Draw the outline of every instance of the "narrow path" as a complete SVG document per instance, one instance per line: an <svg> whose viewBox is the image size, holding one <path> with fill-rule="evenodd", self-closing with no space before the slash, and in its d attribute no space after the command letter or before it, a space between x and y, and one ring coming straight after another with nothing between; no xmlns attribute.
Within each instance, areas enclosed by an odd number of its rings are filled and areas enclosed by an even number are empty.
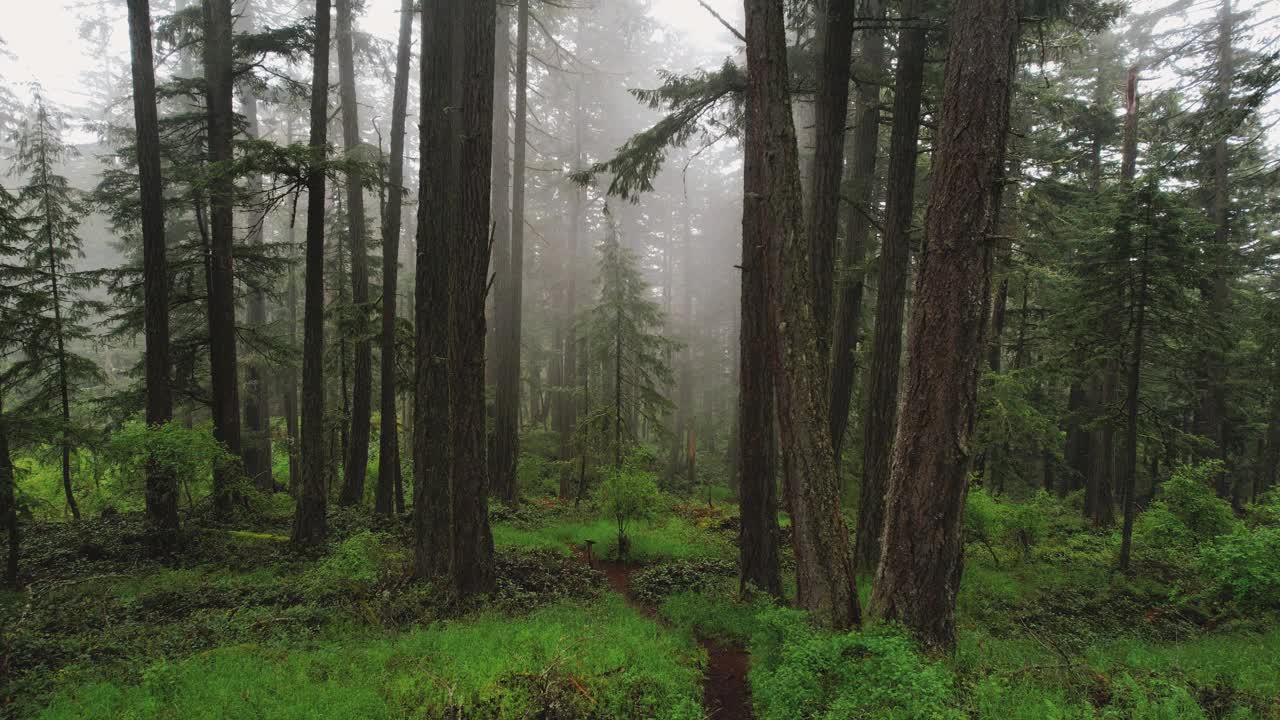
<svg viewBox="0 0 1280 720"><path fill-rule="evenodd" d="M750 664L749 654L741 647L722 644L710 638L699 636L698 641L707 653L708 661L703 683L703 705L709 720L749 720L753 718L750 699L750 688L747 676ZM648 617L659 619L656 609L637 600L631 590L631 576L640 566L594 558L594 567L604 573L610 589L619 594L635 609Z"/></svg>

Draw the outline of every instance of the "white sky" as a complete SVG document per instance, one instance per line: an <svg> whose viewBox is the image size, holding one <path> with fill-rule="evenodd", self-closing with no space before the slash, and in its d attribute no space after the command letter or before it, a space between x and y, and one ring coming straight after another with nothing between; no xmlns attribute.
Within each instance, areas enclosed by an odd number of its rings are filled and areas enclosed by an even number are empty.
<svg viewBox="0 0 1280 720"><path fill-rule="evenodd" d="M0 79L22 98L27 95L24 84L38 80L51 100L64 108L78 108L87 102L85 77L105 55L127 64L128 41L125 9L123 0L0 0L0 41ZM650 0L651 16L678 33L689 48L695 50L702 67L716 66L724 56L733 53L738 41L695 0ZM393 41L398 27L399 0L367 0L365 15L358 20L361 28ZM80 17L105 12L114 18L109 46L104 48L80 36ZM737 29L742 27L742 0L705 0ZM1275 12L1276 0L1241 0L1236 10L1255 8L1260 16L1272 16L1271 28L1280 35L1280 14ZM1264 111L1274 119L1280 118L1280 94L1270 100ZM1136 6L1156 7L1167 0L1135 0ZM1275 123L1270 134L1273 144L1280 144L1280 123ZM694 68L668 68L685 72ZM291 0L305 5L307 0ZM120 73L127 65L115 69Z"/></svg>

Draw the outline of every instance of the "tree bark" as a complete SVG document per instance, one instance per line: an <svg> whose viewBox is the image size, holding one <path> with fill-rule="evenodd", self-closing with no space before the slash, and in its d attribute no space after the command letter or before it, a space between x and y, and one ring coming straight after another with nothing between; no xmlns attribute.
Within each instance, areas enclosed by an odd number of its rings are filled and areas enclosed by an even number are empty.
<svg viewBox="0 0 1280 720"><path fill-rule="evenodd" d="M326 181L323 165L326 159L329 77L330 0L315 0L315 33L309 143L312 156L309 170L305 264L301 450L301 485L297 498L292 540L299 545L318 546L324 543L327 532L325 471L324 328L325 297L324 286L324 232Z"/></svg>
<svg viewBox="0 0 1280 720"><path fill-rule="evenodd" d="M272 473L272 448L270 430L269 371L262 357L255 357L247 364L244 400L245 443L244 452L245 474L260 491L271 492L274 488ZM266 292L263 287L250 288L247 306L247 320L250 327L263 331L267 324ZM241 110L246 120L248 137L257 139L260 135L257 100L252 89L244 88L241 92ZM249 243L261 251L263 245L265 212L257 211L252 216ZM263 191L262 175L253 171L246 179L246 187L252 197L259 201ZM249 33L255 31L255 18L252 2L246 2L242 16Z"/></svg>
<svg viewBox="0 0 1280 720"><path fill-rule="evenodd" d="M16 590L18 586L20 543L20 528L18 522L16 496L16 480L9 447L7 421L4 416L3 397L0 395L0 522L4 525L8 547L5 562L4 582L6 586Z"/></svg>
<svg viewBox="0 0 1280 720"><path fill-rule="evenodd" d="M462 54L460 176L460 226L450 239L448 370L449 374L450 468L453 528L450 557L452 590L459 599L493 591L493 543L488 516L488 484L486 454L484 365L485 345L485 299L487 290L490 244L493 84L496 0L463 0L461 32Z"/></svg>
<svg viewBox="0 0 1280 720"><path fill-rule="evenodd" d="M1123 512L1122 537L1119 565L1121 571L1128 571L1131 552L1132 534L1136 508L1137 451L1140 387L1148 291L1149 245L1145 236L1138 258L1139 268L1138 286L1136 290L1136 307L1133 314L1134 331L1131 360L1129 364L1126 400L1126 441L1121 501ZM1139 100L1137 91L1138 69L1136 65L1129 68L1126 84L1125 101L1126 110L1122 151L1122 166L1121 181L1122 203L1117 234L1121 255L1127 264L1132 253L1132 236L1133 188L1136 169Z"/></svg>
<svg viewBox="0 0 1280 720"><path fill-rule="evenodd" d="M829 357L831 342L835 248L840 200L846 120L848 112L849 76L856 0L826 0L824 10L820 12L817 42L819 65L816 69L818 86L814 104L814 156L808 201L807 222L810 270L819 357L825 363Z"/></svg>
<svg viewBox="0 0 1280 720"><path fill-rule="evenodd" d="M368 256L362 173L358 169L347 172L346 202L351 254L352 301L358 321L353 344L353 380L349 437L345 455L343 488L340 498L341 505L357 505L363 502L371 430L372 356L368 323L369 283ZM349 157L362 145L355 80L353 46L353 0L337 0L337 36L344 146Z"/></svg>
<svg viewBox="0 0 1280 720"><path fill-rule="evenodd" d="M950 651L955 645L955 601L961 574L963 547L961 534L970 441L976 414L976 392L991 292L991 238L997 184L1002 179L1020 4L1015 0L959 0L952 11L950 56L947 62L931 193L926 213L925 241L910 322L906 394L896 440L887 499L882 551L871 600L872 612L881 619L905 625L928 647Z"/></svg>
<svg viewBox="0 0 1280 720"><path fill-rule="evenodd" d="M450 566L450 529L451 501L448 457L451 429L449 421L450 389L447 364L449 323L450 236L459 232L457 129L459 125L455 101L456 75L454 27L460 19L454 0L427 0L423 6L421 22L422 43L419 202L415 283L415 320L414 493L415 571L419 576L446 576Z"/></svg>
<svg viewBox="0 0 1280 720"><path fill-rule="evenodd" d="M904 308L911 255L911 227L914 215L914 196L924 68L928 34L922 27L914 26L900 31L887 182L885 228L877 274L877 298L867 386L867 407L863 425L863 467L855 545L855 563L860 572L872 573L879 563L886 494L888 490L898 416ZM915 17L923 7L921 0L908 0L902 9L903 17Z"/></svg>
<svg viewBox="0 0 1280 720"><path fill-rule="evenodd" d="M770 347L782 444L786 499L792 519L799 605L835 628L849 628L859 623L859 608L847 531L841 514L829 425L829 383L826 354L822 353L813 300L810 249L804 228L796 137L792 120L782 0L745 0L748 74L747 109L751 134L746 143L746 172L759 172L759 193L744 197L744 239L763 240L769 325L774 334Z"/></svg>
<svg viewBox="0 0 1280 720"><path fill-rule="evenodd" d="M499 342L496 432L495 488L506 503L513 504L518 498L516 467L519 448L520 368L521 346L524 236L525 174L527 139L528 39L529 12L528 0L517 0L516 95L514 118L514 158L511 173L512 192L506 294L498 299L498 326ZM499 55L504 58L508 57L503 48ZM501 109L505 120L505 101ZM506 178L505 167L501 174Z"/></svg>
<svg viewBox="0 0 1280 720"><path fill-rule="evenodd" d="M141 202L145 335L146 423L153 427L163 426L172 419L173 409L170 379L168 302L168 269L165 237L163 191L149 0L128 0L131 46L134 110ZM147 521L156 528L165 532L179 527L177 483L175 476L153 461L148 461L145 504ZM0 462L9 466L9 482L12 483L12 469L3 437L0 437ZM0 464L0 474L6 470Z"/></svg>
<svg viewBox="0 0 1280 720"><path fill-rule="evenodd" d="M210 188L210 242L208 308L211 374L211 407L215 438L238 458L242 452L236 340L233 259L233 226L234 180L231 167L233 126L232 0L204 0L205 32L205 73L207 104L209 161L214 165ZM214 469L214 497L216 512L227 516L235 499L234 484L241 470L234 463L220 462Z"/></svg>
<svg viewBox="0 0 1280 720"><path fill-rule="evenodd" d="M841 264L841 279L833 342L831 380L832 394L830 423L834 457L839 462L856 380L856 353L861 330L865 273L863 265L871 232L876 167L879 141L880 88L878 82L864 80L857 86L852 153L847 170L849 196L846 224L847 236ZM879 80L884 62L884 36L878 28L863 31L858 59L859 77ZM885 6L884 0L868 0L865 9L867 15L873 22L884 18Z"/></svg>
<svg viewBox="0 0 1280 720"><path fill-rule="evenodd" d="M572 191L569 223L568 246L565 253L564 304L560 320L564 327L562 356L563 362L561 374L563 390L559 394L558 402L562 416L559 449L559 458L564 465L560 478L559 493L562 500L567 500L571 493L571 462L574 456L573 440L576 432L577 418L577 399L574 392L568 389L578 383L578 377L576 317L578 250L583 210L583 189L575 183ZM582 78L580 73L574 80L573 92L574 124L573 166L576 172L584 168L583 153L585 122L581 96ZM582 22L578 19L578 37L582 37Z"/></svg>
<svg viewBox="0 0 1280 720"><path fill-rule="evenodd" d="M403 184L404 148L414 8L414 0L402 0L397 50L396 71L394 83L387 204L382 219L383 239L383 292L381 317L380 416L379 471L375 496L375 513L389 515L394 507L402 508L402 491L397 493L400 472L399 431L397 418L396 347L396 319Z"/></svg>

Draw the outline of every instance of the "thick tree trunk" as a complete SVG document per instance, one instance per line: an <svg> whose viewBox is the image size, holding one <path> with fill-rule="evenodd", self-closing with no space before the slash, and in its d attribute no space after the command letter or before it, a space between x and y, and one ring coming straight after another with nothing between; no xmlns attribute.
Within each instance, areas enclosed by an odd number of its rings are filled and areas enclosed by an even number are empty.
<svg viewBox="0 0 1280 720"><path fill-rule="evenodd" d="M1068 395L1066 433L1064 459L1070 472L1063 474L1059 494L1064 495L1082 487L1088 474L1090 450L1089 444L1090 434L1082 426L1080 415L1087 408L1085 387L1081 381L1075 379L1069 384Z"/></svg>
<svg viewBox="0 0 1280 720"><path fill-rule="evenodd" d="M922 27L914 26L900 31L887 183L885 226L877 274L877 298L868 377L866 414L863 423L863 467L854 558L859 572L874 572L880 557L886 493L888 489L898 415L904 309L911 254L911 227L914 214L914 196L924 67L928 36ZM923 5L920 0L908 0L902 9L903 17L916 17Z"/></svg>
<svg viewBox="0 0 1280 720"><path fill-rule="evenodd" d="M163 188L152 45L149 0L128 0L131 47L134 109L141 202L145 335L146 423L153 427L164 425L172 419L173 409L169 370L168 273L164 221ZM179 527L177 482L173 474L154 462L148 462L145 504L148 523L165 532ZM9 461L3 437L0 437L0 475Z"/></svg>
<svg viewBox="0 0 1280 720"><path fill-rule="evenodd" d="M358 319L353 346L353 381L349 435L343 468L344 476L340 505L357 505L363 502L365 479L367 472L371 428L372 356L368 323L369 281L368 256L362 174L356 169L347 173L347 211L351 256L352 302ZM344 146L349 156L362 144L354 73L352 0L337 0L337 36Z"/></svg>
<svg viewBox="0 0 1280 720"><path fill-rule="evenodd" d="M402 0L394 84L387 203L382 217L383 243L383 292L381 320L380 412L379 471L375 496L375 512L384 515L391 514L393 507L403 511L403 493L400 487L400 472L399 431L397 419L396 346L396 319L403 185L404 148L414 8L414 0Z"/></svg>
<svg viewBox="0 0 1280 720"><path fill-rule="evenodd" d="M518 0L516 53L515 62L516 95L514 117L514 158L510 177L512 197L505 294L499 297L497 305L498 327L498 357L495 478L495 489L505 502L512 505L518 498L516 468L519 446L520 369L522 316L524 209L525 201L525 174L527 138L528 44L529 9L527 0ZM500 113L505 121L506 105L504 95ZM505 166L494 174L507 178ZM498 54L505 60L508 56L504 46ZM504 206L495 208L497 212L506 212ZM500 151L497 156L505 159L505 152ZM500 246L496 254L500 256L503 252ZM499 244L505 238L497 235ZM505 66L499 71L505 74Z"/></svg>
<svg viewBox="0 0 1280 720"><path fill-rule="evenodd" d="M881 89L879 82L884 61L884 36L879 28L863 30L858 58L859 76L864 79L858 86L855 98L855 121L851 153L846 182L849 194L846 224L847 236L843 253L833 342L831 381L832 392L830 424L834 456L839 463L857 376L856 353L861 331L865 273L863 265L871 232L875 189L875 172L878 154L880 101ZM885 11L884 0L870 0L864 9L872 22L883 19Z"/></svg>
<svg viewBox="0 0 1280 720"><path fill-rule="evenodd" d="M493 591L493 541L488 518L488 484L486 456L484 364L485 346L485 302L490 252L490 175L492 160L493 71L496 15L496 0L463 0L461 32L463 69L460 106L463 131L460 148L460 226L450 239L449 307L450 311L448 353L450 444L449 467L453 531L450 556L452 591L460 598Z"/></svg>
<svg viewBox="0 0 1280 720"><path fill-rule="evenodd" d="M493 114L494 140L494 161L491 169L492 207L494 240L492 251L493 273L494 277L488 340L486 358L486 386L494 387L492 451L489 458L494 494L502 496L505 484L515 473L515 458L505 456L513 448L514 420L509 431L504 422L504 415L512 412L513 399L506 395L510 390L504 380L503 354L506 348L504 331L511 290L511 236L512 230L511 195L511 63L510 6L499 2L495 51L495 110Z"/></svg>
<svg viewBox="0 0 1280 720"><path fill-rule="evenodd" d="M856 0L826 0L824 9L820 13L817 41L819 64L816 70L818 86L814 104L814 157L806 217L809 240L809 275L812 286L814 314L819 356L825 364L829 356L831 343L835 246L838 224L846 122L848 112L849 76Z"/></svg>
<svg viewBox="0 0 1280 720"><path fill-rule="evenodd" d="M305 267L301 450L301 486L298 493L292 540L301 545L318 546L325 542L327 531L327 509L325 445L324 328L325 297L324 286L324 231L326 184L322 165L326 159L329 75L330 0L315 0L315 33L309 143L312 155L308 191Z"/></svg>
<svg viewBox="0 0 1280 720"><path fill-rule="evenodd" d="M955 647L955 601L961 575L963 548L961 533L970 440L976 413L976 394L990 294L992 250L990 236L995 209L996 185L1002 178L1019 17L1017 0L959 0L953 9L932 189L926 213L924 250L911 313L906 392L896 440L887 499L882 551L871 600L872 612L883 620L903 623L928 647L949 650Z"/></svg>
<svg viewBox="0 0 1280 720"><path fill-rule="evenodd" d="M849 628L859 623L859 608L847 531L841 514L829 425L829 377L813 304L810 249L804 228L797 150L788 83L783 4L781 0L746 0L746 26L748 69L747 110L751 135L746 142L746 173L759 172L759 192L744 197L744 242L764 242L769 326L775 333L770 347L782 444L786 499L792 519L799 605L835 628Z"/></svg>
<svg viewBox="0 0 1280 720"><path fill-rule="evenodd" d="M449 418L450 392L447 366L449 315L450 237L459 231L458 151L455 139L459 123L455 109L456 68L454 28L461 17L454 0L428 0L423 6L421 22L422 43L420 129L421 154L415 283L415 327L416 331L414 419L413 423L415 574L442 577L449 572L450 552Z"/></svg>
<svg viewBox="0 0 1280 720"><path fill-rule="evenodd" d="M232 0L204 0L205 30L204 54L207 103L209 160L215 166L210 184L210 240L208 310L211 374L211 407L215 438L237 457L242 455L235 319L235 304L232 247L233 231L234 178L232 174L233 101ZM228 515L235 500L234 483L242 469L231 463L220 463L214 469L215 508L219 514Z"/></svg>

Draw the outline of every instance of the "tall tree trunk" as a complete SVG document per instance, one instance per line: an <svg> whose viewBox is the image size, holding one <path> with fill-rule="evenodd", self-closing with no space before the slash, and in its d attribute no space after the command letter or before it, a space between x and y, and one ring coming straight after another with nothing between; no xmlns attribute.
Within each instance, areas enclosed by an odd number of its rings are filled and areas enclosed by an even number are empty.
<svg viewBox="0 0 1280 720"><path fill-rule="evenodd" d="M881 537L898 414L904 308L911 253L911 227L914 214L914 197L923 77L927 42L927 31L917 24L900 31L887 182L885 228L877 274L877 297L867 385L867 407L863 425L863 466L855 547L857 569L863 572L875 572L881 553ZM921 0L907 0L902 9L903 17L916 17L923 6Z"/></svg>
<svg viewBox="0 0 1280 720"><path fill-rule="evenodd" d="M258 489L269 492L275 487L272 472L272 449L270 429L269 371L262 357L255 357L247 364L244 403L244 418L246 433L244 452L245 473ZM247 318L249 326L262 332L267 326L266 292L263 287L253 287L248 295ZM260 136L257 100L252 88L244 88L241 92L241 109L247 124L246 133L253 139ZM265 211L256 211L253 215L249 242L261 252L264 236ZM256 202L263 191L262 176L255 171L247 177L247 189ZM252 2L245 2L242 19L250 33L255 31L255 19Z"/></svg>
<svg viewBox="0 0 1280 720"><path fill-rule="evenodd" d="M460 226L450 239L449 318L448 366L449 370L450 470L452 505L452 536L450 562L453 593L461 598L492 591L494 583L493 542L488 519L484 379L485 313L491 234L490 226L493 88L496 0L464 0L461 27L462 54L461 119L464 130L460 147Z"/></svg>
<svg viewBox="0 0 1280 720"><path fill-rule="evenodd" d="M309 140L311 159L308 192L305 264L303 366L302 378L301 480L292 535L295 543L312 546L324 544L327 532L327 496L325 482L326 463L325 459L324 342L325 293L324 288L324 233L326 182L322 166L326 159L329 79L330 0L315 0L315 38Z"/></svg>
<svg viewBox="0 0 1280 720"><path fill-rule="evenodd" d="M812 284L813 308L820 360L825 364L828 360L831 343L834 266L843 163L845 130L848 111L849 77L856 0L826 0L824 10L820 12L817 46L820 57L817 73L817 91L814 104L814 157L806 217L809 240L809 276Z"/></svg>
<svg viewBox="0 0 1280 720"><path fill-rule="evenodd" d="M1131 358L1129 363L1126 402L1126 439L1123 482L1121 493L1123 513L1122 542L1118 566L1123 571L1128 571L1136 506L1137 450L1140 386L1148 292L1149 245L1146 233L1138 258L1139 268L1138 285L1136 289L1136 305L1133 316L1134 332ZM1125 99L1126 110L1122 151L1121 189L1122 199L1117 237L1121 256L1127 264L1132 253L1132 217L1134 197L1133 188L1136 171L1139 102L1137 89L1138 69L1136 65L1129 68L1126 84Z"/></svg>
<svg viewBox="0 0 1280 720"><path fill-rule="evenodd" d="M420 576L444 576L449 572L451 503L448 456L451 428L449 420L450 390L447 365L449 322L450 237L460 231L457 144L455 140L459 124L455 102L456 77L462 69L456 66L454 28L461 18L454 0L426 0L421 17L422 46L420 128L420 172L415 283L415 326L416 332L414 420L413 424L414 484L415 572Z"/></svg>
<svg viewBox="0 0 1280 720"><path fill-rule="evenodd" d="M205 74L207 102L209 160L214 166L210 189L210 240L208 310L211 372L211 406L215 438L237 457L241 454L241 437L235 318L235 304L232 250L233 228L234 178L232 168L233 107L232 16L231 0L204 0L205 32ZM219 462L214 469L215 508L220 515L228 514L235 499L234 483L241 469L233 463Z"/></svg>
<svg viewBox="0 0 1280 720"><path fill-rule="evenodd" d="M785 494L792 519L799 605L836 628L848 628L859 623L859 608L848 535L839 506L839 496L829 426L829 382L826 356L820 351L819 330L815 313L810 249L804 228L797 149L789 94L783 0L745 0L748 71L747 110L749 117L745 173L759 173L760 192L744 198L744 242L763 242L769 325L776 332L770 347L782 444Z"/></svg>
<svg viewBox="0 0 1280 720"><path fill-rule="evenodd" d="M300 438L298 418L298 372L296 362L291 359L284 371L284 376L282 405L286 420L286 432L288 439L289 469L289 493L296 499L300 491L302 479L301 475ZM298 352L297 319L298 290L296 276L297 254L296 231L296 212L290 219L288 242L290 255L286 288L286 315L288 344L291 352Z"/></svg>
<svg viewBox="0 0 1280 720"><path fill-rule="evenodd" d="M884 57L884 36L879 28L863 30L858 61L860 83L855 96L855 120L851 157L846 171L849 196L846 223L847 236L842 256L840 284L833 342L831 381L832 393L830 422L834 455L838 464L845 435L856 379L856 354L861 328L865 272L863 266L870 235L879 140L880 80ZM871 23L884 19L885 3L881 0L869 0L864 8Z"/></svg>
<svg viewBox="0 0 1280 720"><path fill-rule="evenodd" d="M872 612L880 618L904 624L928 647L950 650L955 647L955 600L961 574L963 547L961 535L969 448L976 411L976 394L990 294L992 250L989 237L995 212L996 185L1002 178L1019 17L1017 0L958 0L952 11L950 56L947 62L931 193L926 213L924 247L910 321L906 394L896 440L887 499L882 551L871 601Z"/></svg>
<svg viewBox="0 0 1280 720"><path fill-rule="evenodd" d="M1230 309L1229 267L1231 254L1230 199L1230 150L1228 142L1233 129L1225 125L1225 116L1219 135L1214 144L1212 156L1212 192L1209 209L1214 228L1213 245L1210 264L1212 269L1205 288L1208 299L1208 320L1213 328L1227 328ZM1211 338L1204 359L1204 390L1201 396L1197 432L1215 445L1212 456L1226 463L1228 456L1226 356L1231 339L1222 330L1222 337ZM1234 61L1233 37L1234 23L1231 0L1222 0L1217 41L1216 84L1212 100L1214 110L1224 116L1230 111ZM1228 483L1233 473L1225 472L1219 475L1218 494L1227 498L1231 489Z"/></svg>
<svg viewBox="0 0 1280 720"><path fill-rule="evenodd" d="M389 515L394 507L403 510L402 490L398 491L400 478L400 455L398 442L396 364L396 325L399 254L403 189L404 141L405 137L414 7L414 0L402 0L393 95L390 159L387 203L382 217L383 243L383 293L381 315L380 430L379 470L375 500L375 513Z"/></svg>
<svg viewBox="0 0 1280 720"><path fill-rule="evenodd" d="M489 461L494 495L504 496L504 485L515 473L515 456L506 457L513 447L516 422L512 421L508 429L505 416L516 412L510 407L515 401L504 378L505 327L511 290L511 242L512 225L511 200L511 119L513 112L511 102L511 65L510 6L499 2L495 51L495 110L493 114L494 142L494 161L491 169L492 207L494 240L492 250L494 290L489 301L491 321L488 326L485 386L494 388L494 402L489 410L494 414Z"/></svg>
<svg viewBox="0 0 1280 720"><path fill-rule="evenodd" d="M357 170L347 172L347 212L351 254L352 301L358 321L355 331L353 362L354 367L349 436L344 465L344 477L340 505L356 505L362 503L367 470L371 429L372 355L368 322L369 284L368 256L362 174ZM353 0L337 0L337 35L344 146L349 157L362 144L355 81L353 46Z"/></svg>
<svg viewBox="0 0 1280 720"><path fill-rule="evenodd" d="M578 265L577 260L583 210L583 189L576 184L571 190L570 227L564 261L565 273L564 305L560 320L564 327L563 340L562 390L557 401L561 405L562 421L559 448L559 458L564 464L560 480L560 499L568 499L571 493L571 474L570 461L574 458L573 443L577 422L577 394L568 388L577 384L579 373L577 358L576 308L577 292L576 284ZM573 167L577 172L584 167L583 153L585 122L581 96L582 78L580 73L574 80L573 93L574 121L574 152ZM578 36L582 36L582 21L578 19Z"/></svg>
<svg viewBox="0 0 1280 720"><path fill-rule="evenodd" d="M498 357L495 479L495 489L509 505L518 499L516 464L519 451L520 362L521 348L526 145L527 141L528 40L529 9L527 0L518 0L516 56L516 96L514 118L514 159L510 177L512 198L506 284L505 293L498 298ZM506 168L494 173L506 179ZM505 46L499 54L504 60L507 56ZM500 109L505 121L505 101ZM499 158L505 158L505 152L499 152ZM500 247L496 255L504 255ZM499 71L505 74L505 66ZM504 239L498 235L498 243Z"/></svg>
<svg viewBox="0 0 1280 720"><path fill-rule="evenodd" d="M153 427L162 426L172 419L173 409L169 370L168 275L164 221L163 188L152 45L149 0L128 0L131 47L134 109L141 203L145 332L146 423ZM152 459L148 462L146 484L146 517L151 526L163 531L173 530L179 527L177 481L173 474ZM7 464L9 460L3 437L0 437L0 464ZM0 474L6 469L0 465Z"/></svg>

